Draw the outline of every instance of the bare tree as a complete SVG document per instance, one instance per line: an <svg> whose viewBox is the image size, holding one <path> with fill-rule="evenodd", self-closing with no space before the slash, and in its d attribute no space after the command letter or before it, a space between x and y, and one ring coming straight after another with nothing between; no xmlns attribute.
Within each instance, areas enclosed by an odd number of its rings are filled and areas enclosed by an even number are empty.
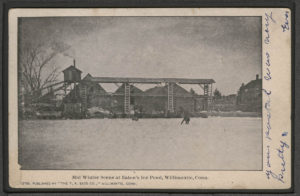
<svg viewBox="0 0 300 196"><path fill-rule="evenodd" d="M60 43L54 43L47 44L35 44L37 45L29 44L25 44L23 48L21 49L20 53L21 79L22 85L25 91L25 94L39 93L40 90L48 85L52 84L57 81L58 74L59 74L58 70L59 68L51 63L56 55L63 52L69 48L66 44Z"/></svg>

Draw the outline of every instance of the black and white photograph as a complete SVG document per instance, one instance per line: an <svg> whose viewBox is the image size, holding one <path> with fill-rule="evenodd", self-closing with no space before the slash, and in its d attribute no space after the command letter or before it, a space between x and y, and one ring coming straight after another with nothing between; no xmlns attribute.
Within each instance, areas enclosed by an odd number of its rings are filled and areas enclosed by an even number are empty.
<svg viewBox="0 0 300 196"><path fill-rule="evenodd" d="M219 8L170 8L68 9L13 9L9 14L9 104L9 184L16 188L68 188L119 189L289 189L291 185L291 54L291 11L284 8L249 9Z"/></svg>
<svg viewBox="0 0 300 196"><path fill-rule="evenodd" d="M24 170L45 169L164 169L223 170L262 170L262 86L261 73L262 69L261 17L113 17L47 17L19 18L18 48L19 52L18 70L19 110L19 163Z"/></svg>

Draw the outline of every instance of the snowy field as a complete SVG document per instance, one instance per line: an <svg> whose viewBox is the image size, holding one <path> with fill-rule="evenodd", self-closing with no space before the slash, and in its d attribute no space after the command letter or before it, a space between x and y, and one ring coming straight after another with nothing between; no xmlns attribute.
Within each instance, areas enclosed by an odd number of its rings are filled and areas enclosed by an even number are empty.
<svg viewBox="0 0 300 196"><path fill-rule="evenodd" d="M189 125L180 125L181 119L142 119L135 121L128 119L97 119L75 120L42 120L20 121L19 126L19 151L20 155L19 161L23 169L177 169L222 170L262 170L262 118L211 117L209 118L192 118Z"/></svg>

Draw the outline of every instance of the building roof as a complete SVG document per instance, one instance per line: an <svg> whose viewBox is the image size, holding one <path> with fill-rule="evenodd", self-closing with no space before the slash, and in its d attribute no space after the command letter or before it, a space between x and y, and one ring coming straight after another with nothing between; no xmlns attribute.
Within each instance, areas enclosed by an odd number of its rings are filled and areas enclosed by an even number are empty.
<svg viewBox="0 0 300 196"><path fill-rule="evenodd" d="M145 95L146 94L150 96L167 96L168 92L168 86L166 85L164 86L157 86L153 88L151 88L145 91ZM176 95L179 96L186 96L190 97L194 96L190 94L187 90L176 84L174 84L174 93L176 97Z"/></svg>
<svg viewBox="0 0 300 196"><path fill-rule="evenodd" d="M73 65L70 65L70 66L62 71L62 72L71 71L75 70L76 71L80 73L82 73L82 71L78 69Z"/></svg>
<svg viewBox="0 0 300 196"><path fill-rule="evenodd" d="M92 82L91 87L94 87L100 92L98 93L107 94L106 90L99 84L97 83L93 83Z"/></svg>
<svg viewBox="0 0 300 196"><path fill-rule="evenodd" d="M64 101L66 102L79 101L81 100L79 93L80 91L80 87L84 85L88 87L88 91L90 91L92 87L95 92L96 92L95 95L106 95L107 93L103 87L99 84L94 82L86 81L82 81L82 82L76 85L74 89L73 89L64 97Z"/></svg>
<svg viewBox="0 0 300 196"><path fill-rule="evenodd" d="M240 89L247 89L261 87L262 85L262 79L255 79L257 80L253 80L248 83L245 85L240 87Z"/></svg>
<svg viewBox="0 0 300 196"><path fill-rule="evenodd" d="M91 81L92 77L93 78L91 74L89 73L82 79L86 81Z"/></svg>
<svg viewBox="0 0 300 196"><path fill-rule="evenodd" d="M161 86L157 86L146 90L145 93L145 94L150 95L167 95L167 87L166 89L164 85L163 87Z"/></svg>
<svg viewBox="0 0 300 196"><path fill-rule="evenodd" d="M138 88L133 85L130 85L130 92L133 93L140 93L138 94L145 93L140 89ZM126 84L122 84L115 92L116 94L123 93L124 93L124 87L125 89L124 85Z"/></svg>
<svg viewBox="0 0 300 196"><path fill-rule="evenodd" d="M94 77L93 76L92 81L100 83L145 83L154 84L165 83L169 82L183 84L211 84L216 82L212 79L197 79L177 78L139 78L111 77Z"/></svg>

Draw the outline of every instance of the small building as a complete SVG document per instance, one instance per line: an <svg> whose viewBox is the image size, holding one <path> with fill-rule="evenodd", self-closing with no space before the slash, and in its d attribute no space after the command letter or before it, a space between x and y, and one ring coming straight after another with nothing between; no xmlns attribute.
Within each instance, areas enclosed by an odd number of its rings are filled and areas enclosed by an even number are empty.
<svg viewBox="0 0 300 196"><path fill-rule="evenodd" d="M262 110L262 79L260 79L258 73L255 80L253 80L246 84L243 83L239 89L237 97L237 103L239 110L247 112L261 112Z"/></svg>
<svg viewBox="0 0 300 196"><path fill-rule="evenodd" d="M108 94L105 90L99 83L91 81L92 76L88 73L83 79L81 83L78 85L79 89L81 89L81 93L80 96L84 98L83 93L85 93L87 105L87 107L96 107L107 108L109 105L109 98ZM82 91L84 90L85 92Z"/></svg>
<svg viewBox="0 0 300 196"><path fill-rule="evenodd" d="M107 93L100 84L90 81L91 77L89 73L86 77L77 84L74 87L64 98L63 101L64 105L69 107L65 110L65 112L70 113L74 113L75 109L79 112L80 111L81 113L92 107L108 107L109 105L109 98ZM76 108L72 109L71 107L73 104ZM78 106L79 102L81 107Z"/></svg>
<svg viewBox="0 0 300 196"><path fill-rule="evenodd" d="M64 75L64 81L67 82L80 82L81 80L81 75L82 71L76 68L75 65L72 65L70 66L64 70L62 71Z"/></svg>
<svg viewBox="0 0 300 196"><path fill-rule="evenodd" d="M145 96L143 99L141 104L143 105L144 110L148 113L152 114L161 113L166 113L168 110L168 86L166 85L164 86L157 86L153 88L149 89L145 91ZM180 86L176 84L174 84L174 109L175 113L180 113L182 109L190 112L194 112L195 110L195 100L193 95L189 92Z"/></svg>
<svg viewBox="0 0 300 196"><path fill-rule="evenodd" d="M125 93L125 84L123 83L122 85L118 87L118 89L114 92L113 99L113 103L117 103L115 104L114 105L114 109L116 113L123 113L124 111L125 103L124 99ZM132 109L136 107L142 107L140 104L141 101L139 100L143 99L144 93L142 90L133 85L130 85L130 105L131 109Z"/></svg>

